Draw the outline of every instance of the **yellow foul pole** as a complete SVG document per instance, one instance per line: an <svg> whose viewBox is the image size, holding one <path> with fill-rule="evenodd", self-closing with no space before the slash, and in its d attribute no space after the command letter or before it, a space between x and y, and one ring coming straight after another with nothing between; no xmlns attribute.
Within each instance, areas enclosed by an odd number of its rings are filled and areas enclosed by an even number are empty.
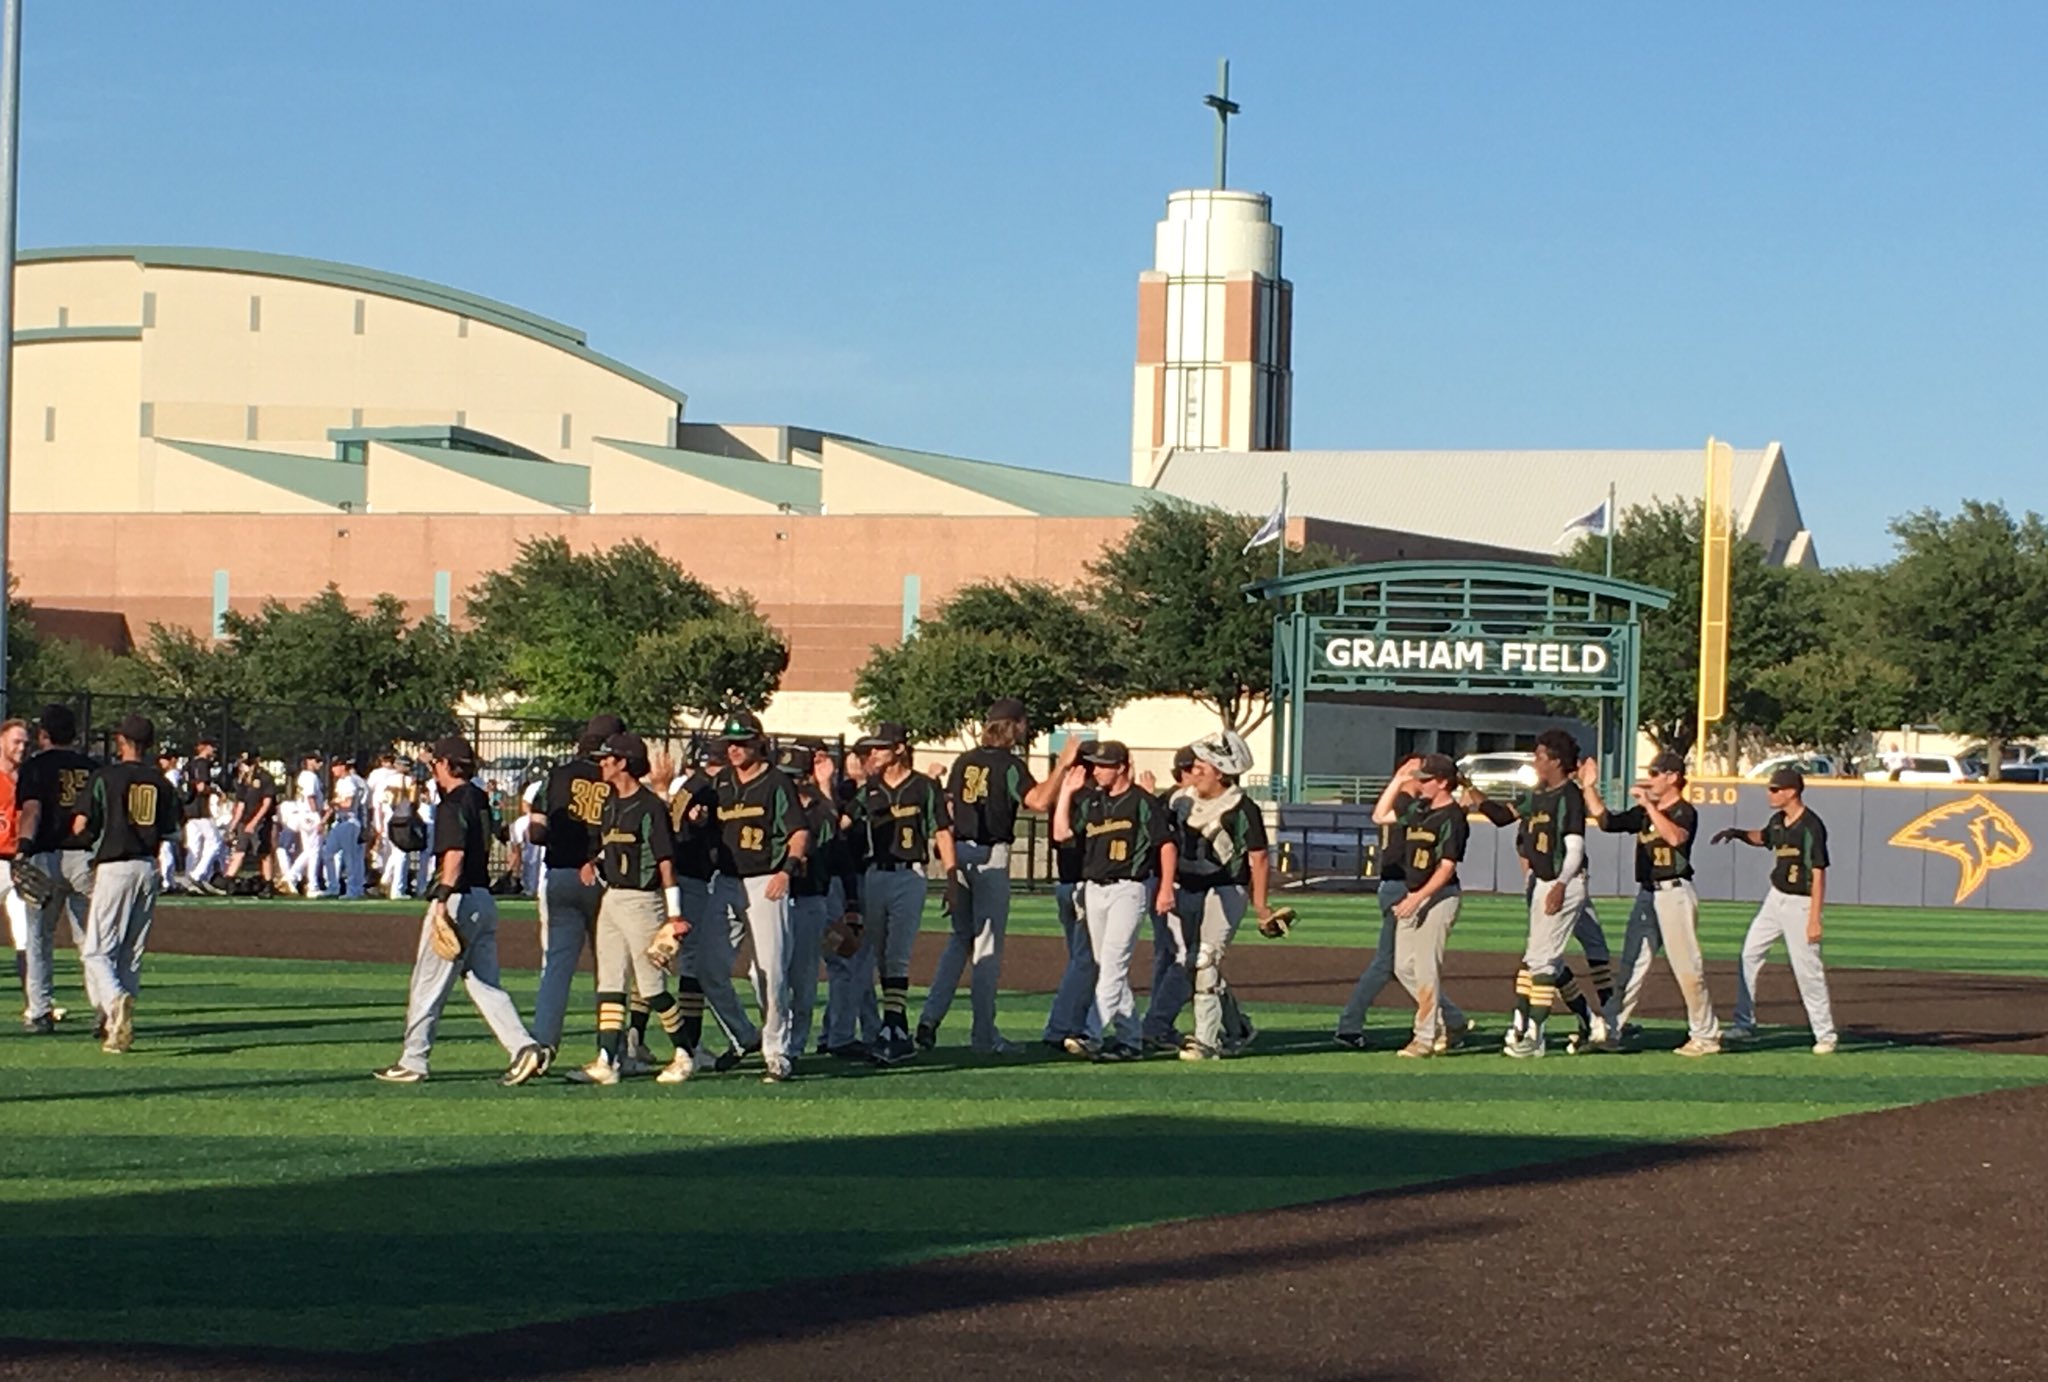
<svg viewBox="0 0 2048 1382"><path fill-rule="evenodd" d="M1726 715L1727 660L1732 524L1731 494L1733 446L1710 437L1706 444L1703 507L1702 571L1697 735L1694 761L1704 773L1711 727Z"/></svg>

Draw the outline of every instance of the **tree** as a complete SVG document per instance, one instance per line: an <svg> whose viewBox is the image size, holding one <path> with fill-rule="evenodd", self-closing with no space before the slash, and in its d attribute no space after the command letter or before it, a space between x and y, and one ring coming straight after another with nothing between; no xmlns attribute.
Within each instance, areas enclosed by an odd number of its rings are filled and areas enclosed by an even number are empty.
<svg viewBox="0 0 2048 1382"><path fill-rule="evenodd" d="M944 740L978 724L992 700L1004 695L1023 700L1030 722L1039 729L1105 718L1125 697L1126 674L1117 653L1118 634L1076 594L1042 582L1011 580L964 585L901 646L875 649L856 679L855 696L870 724L885 720L902 723L920 740Z"/></svg>
<svg viewBox="0 0 2048 1382"><path fill-rule="evenodd" d="M748 600L716 613L643 635L627 656L619 673L617 707L629 723L664 727L688 713L717 719L738 709L764 710L778 689L789 662L789 645Z"/></svg>
<svg viewBox="0 0 2048 1382"><path fill-rule="evenodd" d="M487 574L466 596L483 689L520 695L531 713L570 721L619 704L619 678L627 653L648 633L715 616L728 607L713 591L644 541L632 540L603 551L575 554L565 537L553 536L525 540L509 570Z"/></svg>
<svg viewBox="0 0 2048 1382"><path fill-rule="evenodd" d="M474 672L459 635L436 617L409 624L403 602L391 594L376 595L365 612L353 610L333 585L298 607L267 599L254 615L227 611L219 654L231 668L237 696L249 699L300 704L405 710L445 710L474 685Z"/></svg>
<svg viewBox="0 0 2048 1382"><path fill-rule="evenodd" d="M1913 695L1912 680L1902 668L1875 651L1830 646L1801 655L1759 674L1759 687L1781 707L1775 734L1780 743L1794 748L1824 753L1844 762L1862 751L1875 731L1896 726L1907 718Z"/></svg>
<svg viewBox="0 0 2048 1382"><path fill-rule="evenodd" d="M1660 748L1688 751L1696 738L1702 515L1699 501L1667 501L1628 509L1616 524L1613 573L1619 578L1668 590L1674 597L1668 610L1645 612L1642 623L1641 727ZM1783 709L1761 679L1765 670L1784 664L1818 646L1821 586L1817 573L1769 566L1755 544L1738 540L1731 545L1727 724L1736 730L1769 735ZM1563 555L1561 564L1582 571L1601 571L1606 540L1588 536Z"/></svg>
<svg viewBox="0 0 2048 1382"><path fill-rule="evenodd" d="M1967 501L1953 517L1927 509L1895 519L1891 525L1900 552L1886 578L1888 656L1910 677L1916 709L1930 715L1946 731L1985 738L1987 764L1995 775L2006 742L2048 728L2048 527L2035 512L2016 520L2001 504Z"/></svg>
<svg viewBox="0 0 2048 1382"><path fill-rule="evenodd" d="M1140 510L1137 523L1119 546L1109 547L1089 568L1094 581L1090 600L1097 615L1116 631L1118 651L1127 665L1133 695L1185 696L1213 710L1225 726L1244 732L1256 727L1269 713L1274 612L1268 604L1246 598L1244 586L1276 575L1280 546L1270 543L1247 552L1243 549L1259 525L1258 519L1164 501L1150 501ZM1341 560L1332 549L1312 544L1289 554L1289 570L1308 571L1336 566Z"/></svg>

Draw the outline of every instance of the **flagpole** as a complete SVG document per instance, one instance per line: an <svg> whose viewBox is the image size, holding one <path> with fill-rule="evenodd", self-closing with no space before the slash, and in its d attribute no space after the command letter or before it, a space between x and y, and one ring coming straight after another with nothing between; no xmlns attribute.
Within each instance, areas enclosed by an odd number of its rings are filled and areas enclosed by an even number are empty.
<svg viewBox="0 0 2048 1382"><path fill-rule="evenodd" d="M1280 504L1281 525L1278 537L1279 547L1277 578L1285 578L1285 560L1288 548L1287 531L1288 472L1283 471Z"/></svg>
<svg viewBox="0 0 2048 1382"><path fill-rule="evenodd" d="M1611 480L1608 492L1604 526L1605 532L1605 576L1609 579L1613 578L1614 535L1616 524L1616 485Z"/></svg>

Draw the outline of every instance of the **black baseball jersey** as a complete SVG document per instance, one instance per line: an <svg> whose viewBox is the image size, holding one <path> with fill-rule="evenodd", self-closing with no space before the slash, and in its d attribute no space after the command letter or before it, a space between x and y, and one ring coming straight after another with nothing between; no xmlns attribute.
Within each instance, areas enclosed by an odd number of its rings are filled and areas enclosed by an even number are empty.
<svg viewBox="0 0 2048 1382"><path fill-rule="evenodd" d="M276 804L278 793L276 781L265 768L258 766L251 773L237 796L243 808L238 828L245 831L254 828L264 832L273 829L277 820ZM257 812L266 799L272 804L259 824L254 821Z"/></svg>
<svg viewBox="0 0 2048 1382"><path fill-rule="evenodd" d="M1379 853L1379 877L1384 880L1400 880L1405 877L1404 860L1405 831L1404 824L1406 813L1418 799L1411 794L1399 794L1394 798L1393 808L1396 814L1394 822L1381 826Z"/></svg>
<svg viewBox="0 0 2048 1382"><path fill-rule="evenodd" d="M1156 871L1155 856L1166 835L1168 818L1157 796L1134 786L1115 796L1093 787L1075 795L1074 806L1075 823L1082 838L1082 877L1085 882L1098 883L1146 879Z"/></svg>
<svg viewBox="0 0 2048 1382"><path fill-rule="evenodd" d="M1469 822L1465 808L1454 801L1434 809L1418 798L1412 801L1402 822L1403 840L1402 864L1404 881L1411 891L1425 887L1443 861L1461 862L1464 857L1469 837ZM1448 886L1455 886L1458 881L1455 871Z"/></svg>
<svg viewBox="0 0 2048 1382"><path fill-rule="evenodd" d="M848 832L841 827L841 815L838 805L807 784L799 784L799 800L811 838L803 868L794 878L792 891L799 896L820 897L828 895L833 880L838 879L846 896L855 907L858 903L857 859Z"/></svg>
<svg viewBox="0 0 2048 1382"><path fill-rule="evenodd" d="M488 888L490 884L490 842L494 833L494 816L487 794L472 782L464 782L443 794L434 812L432 851L436 861L433 878L440 879L440 858L452 852L461 854L462 863L457 889Z"/></svg>
<svg viewBox="0 0 2048 1382"><path fill-rule="evenodd" d="M667 806L656 793L644 788L624 796L606 792L599 828L599 873L607 888L650 892L661 886L660 863L671 860L674 847Z"/></svg>
<svg viewBox="0 0 2048 1382"><path fill-rule="evenodd" d="M1015 841L1015 822L1024 797L1037 783L1024 761L1011 750L987 746L971 749L954 762L948 785L952 825L957 839L993 844L1009 844Z"/></svg>
<svg viewBox="0 0 2048 1382"><path fill-rule="evenodd" d="M85 809L87 787L98 765L95 760L71 747L55 747L33 754L20 768L16 797L21 806L32 800L40 803L40 815L34 839L25 843L23 853L32 854L56 850L84 850L92 847L92 838L73 829L74 817Z"/></svg>
<svg viewBox="0 0 2048 1382"><path fill-rule="evenodd" d="M1676 845L1669 844L1656 830L1645 807L1638 805L1623 811L1607 813L1601 823L1603 830L1610 833L1631 833L1636 835L1635 876L1638 887L1647 888L1661 882L1692 878L1690 853L1697 831L1697 811L1681 798L1665 807L1664 814L1683 831L1683 841Z"/></svg>
<svg viewBox="0 0 2048 1382"><path fill-rule="evenodd" d="M1518 841L1518 846L1534 877L1548 882L1558 879L1563 870L1566 838L1585 835L1586 811L1582 789L1574 782L1568 781L1555 789L1539 789L1532 793L1529 806L1523 814L1523 831Z"/></svg>
<svg viewBox="0 0 2048 1382"><path fill-rule="evenodd" d="M1763 843L1775 854L1770 884L1780 892L1800 896L1811 896L1814 872L1830 867L1825 823L1810 808L1804 810L1796 821L1788 822L1783 811L1773 813L1763 832Z"/></svg>
<svg viewBox="0 0 2048 1382"><path fill-rule="evenodd" d="M1073 795L1069 802L1069 812L1073 834L1072 838L1065 843L1054 842L1053 850L1057 881L1063 884L1077 884L1083 881L1085 838L1080 821L1079 807L1088 789L1084 788ZM1060 809L1055 803L1054 810Z"/></svg>
<svg viewBox="0 0 2048 1382"><path fill-rule="evenodd" d="M868 828L871 862L893 861L920 865L929 859L934 835L945 826L940 789L930 777L912 770L893 788L878 774L867 779L858 802Z"/></svg>
<svg viewBox="0 0 2048 1382"><path fill-rule="evenodd" d="M596 856L598 832L611 789L602 779L596 761L586 757L578 757L549 769L542 798L546 823L544 862L549 869L579 869Z"/></svg>
<svg viewBox="0 0 2048 1382"><path fill-rule="evenodd" d="M721 830L718 813L718 790L712 777L700 770L693 772L676 788L669 804L669 817L674 847L673 860L677 877L708 883L717 870L717 859ZM694 822L690 819L692 811L700 806L703 811L702 819Z"/></svg>
<svg viewBox="0 0 2048 1382"><path fill-rule="evenodd" d="M212 797L215 791L214 772L216 765L214 760L196 755L186 761L180 786L183 816L187 819L200 819L210 817Z"/></svg>
<svg viewBox="0 0 2048 1382"><path fill-rule="evenodd" d="M788 859L789 838L805 826L794 782L774 765L764 765L751 780L742 782L735 768L723 768L716 776L717 814L720 830L716 858L718 872L729 876L758 877L782 870Z"/></svg>
<svg viewBox="0 0 2048 1382"><path fill-rule="evenodd" d="M1194 799L1191 794L1177 797L1171 802L1178 849L1177 882L1183 887L1202 891L1225 885L1245 886L1250 880L1249 855L1270 847L1262 810L1242 793L1206 830L1195 826L1190 816Z"/></svg>
<svg viewBox="0 0 2048 1382"><path fill-rule="evenodd" d="M94 864L128 860L155 860L162 840L177 837L182 813L175 788L153 766L137 762L112 762L98 769L90 778L85 801L79 805L87 820L83 835L92 841Z"/></svg>

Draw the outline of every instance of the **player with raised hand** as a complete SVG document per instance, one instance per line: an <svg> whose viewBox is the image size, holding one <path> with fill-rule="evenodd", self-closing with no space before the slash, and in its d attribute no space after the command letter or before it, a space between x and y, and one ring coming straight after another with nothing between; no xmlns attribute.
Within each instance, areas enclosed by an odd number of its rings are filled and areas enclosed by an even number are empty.
<svg viewBox="0 0 2048 1382"><path fill-rule="evenodd" d="M1503 1046L1503 1053L1514 1058L1541 1058L1546 1048L1544 1026L1565 976L1565 951L1589 902L1585 837L1586 809L1582 791L1573 778L1578 768L1579 748L1568 732L1553 727L1538 736L1533 760L1538 782L1521 817L1522 831L1517 841L1533 882L1528 911L1528 939L1523 962L1529 976L1528 988L1517 993L1513 1023ZM1567 999L1580 1024L1571 1050L1606 1044L1605 1016L1592 1010L1581 995Z"/></svg>
<svg viewBox="0 0 2048 1382"><path fill-rule="evenodd" d="M1250 749L1234 731L1224 730L1191 746L1192 760L1168 805L1178 825L1176 912L1193 949L1192 982L1193 1032L1180 1047L1180 1060L1200 1062L1237 1053L1253 1030L1223 975L1224 958L1248 907L1264 923L1274 919L1268 896L1270 861L1264 815L1236 784L1253 763Z"/></svg>
<svg viewBox="0 0 2048 1382"><path fill-rule="evenodd" d="M1713 838L1716 844L1734 841L1771 850L1774 858L1770 887L1746 935L1742 950L1733 1023L1723 1033L1724 1043L1743 1043L1755 1037L1754 992L1771 946L1781 937L1810 1023L1815 1055L1834 1054L1838 1044L1821 952L1827 871L1830 865L1826 823L1804 803L1804 776L1797 768L1776 769L1766 784L1773 813L1762 829L1723 829Z"/></svg>
<svg viewBox="0 0 2048 1382"><path fill-rule="evenodd" d="M1444 948L1462 903L1458 868L1468 844L1469 826L1465 806L1454 797L1458 770L1448 757L1432 753L1414 761L1408 772L1415 800L1401 816L1404 895L1391 909L1396 923L1394 974L1417 1004L1412 1040L1397 1053L1403 1058L1428 1058L1442 1051L1441 973ZM1385 823L1381 818L1392 806L1376 807L1375 820Z"/></svg>

